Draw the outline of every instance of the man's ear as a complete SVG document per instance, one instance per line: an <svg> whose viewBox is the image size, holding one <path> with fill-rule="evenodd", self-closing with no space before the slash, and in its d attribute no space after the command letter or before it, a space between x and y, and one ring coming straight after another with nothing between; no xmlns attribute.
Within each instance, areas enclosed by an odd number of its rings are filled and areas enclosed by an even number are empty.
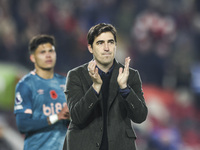
<svg viewBox="0 0 200 150"><path fill-rule="evenodd" d="M31 62L35 63L35 59L34 54L31 54L30 57Z"/></svg>
<svg viewBox="0 0 200 150"><path fill-rule="evenodd" d="M91 45L89 44L88 43L88 48L89 52L93 54L93 50Z"/></svg>

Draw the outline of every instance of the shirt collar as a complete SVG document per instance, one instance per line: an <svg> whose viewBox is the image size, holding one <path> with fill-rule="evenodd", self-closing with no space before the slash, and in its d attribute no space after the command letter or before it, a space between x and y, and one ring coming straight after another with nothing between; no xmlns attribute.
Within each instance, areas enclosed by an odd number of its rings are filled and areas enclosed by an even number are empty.
<svg viewBox="0 0 200 150"><path fill-rule="evenodd" d="M106 73L103 71L97 66L96 67L98 68L98 72L100 76L105 75L110 75L112 73L114 66L115 61L113 61L113 64L107 73Z"/></svg>

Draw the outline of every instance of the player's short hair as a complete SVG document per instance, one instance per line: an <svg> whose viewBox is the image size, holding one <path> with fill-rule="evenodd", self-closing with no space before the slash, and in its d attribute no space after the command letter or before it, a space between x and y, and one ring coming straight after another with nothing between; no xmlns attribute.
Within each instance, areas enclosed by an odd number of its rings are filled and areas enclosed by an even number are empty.
<svg viewBox="0 0 200 150"><path fill-rule="evenodd" d="M113 34L115 42L117 42L117 36L116 38L117 33L116 29L113 25L104 23L99 23L101 24L98 24L94 26L91 27L88 32L87 36L88 44L92 45L90 46L92 47L94 40L94 39L102 33L107 32L111 32Z"/></svg>
<svg viewBox="0 0 200 150"><path fill-rule="evenodd" d="M55 46L55 40L54 36L42 34L38 35L37 35L32 38L29 43L29 52L30 54L34 53L36 49L37 49L39 45L47 43L49 43L54 46Z"/></svg>

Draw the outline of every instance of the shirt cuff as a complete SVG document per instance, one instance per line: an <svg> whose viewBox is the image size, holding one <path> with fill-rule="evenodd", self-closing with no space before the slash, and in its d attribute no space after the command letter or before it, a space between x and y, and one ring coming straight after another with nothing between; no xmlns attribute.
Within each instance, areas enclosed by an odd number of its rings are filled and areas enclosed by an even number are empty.
<svg viewBox="0 0 200 150"><path fill-rule="evenodd" d="M127 87L123 89L119 89L119 91L122 97L125 98L127 97L130 92L130 89L127 85Z"/></svg>

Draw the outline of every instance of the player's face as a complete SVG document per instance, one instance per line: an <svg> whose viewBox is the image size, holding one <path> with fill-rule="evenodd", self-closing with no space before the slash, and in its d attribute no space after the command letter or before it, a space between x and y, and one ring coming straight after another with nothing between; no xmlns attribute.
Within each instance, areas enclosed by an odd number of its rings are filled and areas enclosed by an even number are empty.
<svg viewBox="0 0 200 150"><path fill-rule="evenodd" d="M102 33L98 36L95 39L93 43L93 47L90 46L92 45L88 45L88 48L91 54L92 52L93 56L97 63L97 65L104 66L104 67L109 66L109 67L112 66L114 58L115 58L116 50L116 42L115 42L113 34L110 32L106 32Z"/></svg>
<svg viewBox="0 0 200 150"><path fill-rule="evenodd" d="M56 61L56 56L55 47L49 43L47 43L39 45L35 52L31 55L31 59L34 64L35 64L35 68L37 69L48 70L52 70L54 68Z"/></svg>

